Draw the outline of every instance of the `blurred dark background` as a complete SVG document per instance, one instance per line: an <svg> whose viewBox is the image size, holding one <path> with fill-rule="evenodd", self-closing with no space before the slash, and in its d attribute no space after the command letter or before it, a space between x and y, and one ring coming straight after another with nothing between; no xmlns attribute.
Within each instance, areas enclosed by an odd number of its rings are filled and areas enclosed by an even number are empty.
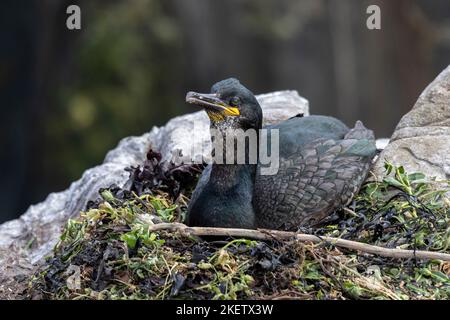
<svg viewBox="0 0 450 320"><path fill-rule="evenodd" d="M184 103L185 92L191 89L207 91L213 82L234 75L256 93L285 89L295 89L309 100L312 113L335 115L350 125L359 118L380 137L389 137L400 117L409 110L425 86L450 63L450 0L388 0L384 1L338 0L133 0L127 1L3 0L0 5L0 94L2 135L0 201L0 221L11 219L25 211L29 205L43 200L49 192L65 189L88 168L101 163L107 151L112 148L125 136L142 134L155 125L162 125L171 117L192 111ZM77 3L82 9L82 31L69 31L66 27L66 7ZM366 28L366 7L371 4L380 5L382 14L382 29L371 31Z"/></svg>

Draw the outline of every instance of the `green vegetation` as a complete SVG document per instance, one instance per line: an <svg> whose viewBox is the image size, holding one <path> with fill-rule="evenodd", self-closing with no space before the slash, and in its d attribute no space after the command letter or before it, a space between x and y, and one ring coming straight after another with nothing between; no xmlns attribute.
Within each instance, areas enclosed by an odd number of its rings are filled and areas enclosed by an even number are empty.
<svg viewBox="0 0 450 320"><path fill-rule="evenodd" d="M94 207L82 213L79 219L69 221L51 258L30 282L29 296L35 298L64 299L250 299L295 297L301 299L450 299L450 263L441 261L397 260L350 251L327 244L316 245L291 241L280 242L276 241L263 242L244 239L229 239L219 238L204 240L181 233L164 231L150 232L149 226L159 221L172 222L182 221L188 199L182 194L174 198L158 190L139 195L134 192L119 196L116 188L101 191L102 198ZM435 182L429 181L421 174L407 174L403 168L386 164L386 177L384 181L367 183L351 205L337 214L335 220L313 232L384 246L450 252L450 204L444 193L449 191L449 182L442 182L443 190L434 190Z"/></svg>
<svg viewBox="0 0 450 320"><path fill-rule="evenodd" d="M320 233L374 244L386 247L399 247L403 249L415 249L447 252L450 244L450 223L448 194L450 185L448 181L428 181L423 173L416 173L410 174L406 173L403 167L395 167L389 163L385 163L386 175L382 182L370 182L366 184L355 200L353 205L343 211L344 217L339 217L338 224L330 224L320 229ZM442 187L436 189L437 184Z"/></svg>

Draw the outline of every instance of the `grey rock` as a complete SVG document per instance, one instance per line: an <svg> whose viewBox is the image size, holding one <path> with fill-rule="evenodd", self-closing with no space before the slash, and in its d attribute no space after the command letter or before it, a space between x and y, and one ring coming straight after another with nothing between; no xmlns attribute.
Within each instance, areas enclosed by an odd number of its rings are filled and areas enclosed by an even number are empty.
<svg viewBox="0 0 450 320"><path fill-rule="evenodd" d="M376 140L376 148L379 150L381 150L385 149L389 142L389 139L387 138L380 138Z"/></svg>
<svg viewBox="0 0 450 320"><path fill-rule="evenodd" d="M173 118L163 127L154 127L150 132L138 137L129 137L122 139L116 148L108 152L102 165L87 170L78 181L73 182L67 190L49 195L46 200L29 208L20 218L4 223L0 227L0 298L6 294L14 281L14 276L30 274L36 264L40 263L46 255L50 254L52 249L57 242L62 228L69 218L77 216L85 207L88 201L96 199L100 188L107 187L113 184L123 186L128 178L128 174L123 168L140 165L145 159L147 151L151 148L162 153L163 159L176 162L179 158L179 154L189 154L191 150L199 150L193 157L210 157L209 120L203 111L193 113ZM263 110L266 125L287 119L300 113L309 114L308 101L298 95L297 91L281 91L257 96ZM193 130L195 125L197 130Z"/></svg>
<svg viewBox="0 0 450 320"><path fill-rule="evenodd" d="M389 143L382 152L374 166L373 170L377 178L382 178L384 173L383 165L386 160L390 161L396 165L403 165L408 172L421 172L431 177L435 177L439 180L450 179L450 66L449 66L425 89L418 99L411 111L404 115L397 126L391 138Z"/></svg>

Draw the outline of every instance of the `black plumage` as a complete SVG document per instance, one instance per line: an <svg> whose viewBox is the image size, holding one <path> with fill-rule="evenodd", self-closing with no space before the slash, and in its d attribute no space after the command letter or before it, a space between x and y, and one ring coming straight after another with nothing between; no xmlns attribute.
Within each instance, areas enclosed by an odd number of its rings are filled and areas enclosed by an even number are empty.
<svg viewBox="0 0 450 320"><path fill-rule="evenodd" d="M192 226L205 226L247 228L266 228L286 230L296 230L301 226L312 226L320 222L336 209L347 204L358 190L368 174L370 164L376 150L373 132L365 128L359 120L351 130L336 118L322 116L311 116L307 117L296 117L268 127L266 129L279 129L279 171L274 175L260 175L262 165L253 163L239 164L223 164L213 163L205 169L197 185L188 208L187 223ZM211 128L229 134L231 129L260 129L262 125L262 111L254 95L235 79L226 79L212 86L211 94L187 93L187 102L204 107L211 119ZM226 142L222 151L226 153Z"/></svg>

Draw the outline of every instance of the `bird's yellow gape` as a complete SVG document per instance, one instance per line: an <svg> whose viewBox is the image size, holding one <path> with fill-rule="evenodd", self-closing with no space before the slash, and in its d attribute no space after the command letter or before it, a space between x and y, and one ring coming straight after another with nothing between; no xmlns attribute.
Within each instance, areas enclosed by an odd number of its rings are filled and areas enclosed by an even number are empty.
<svg viewBox="0 0 450 320"><path fill-rule="evenodd" d="M192 91L187 93L186 98L187 103L196 105L204 108L211 120L218 121L222 121L225 116L239 116L240 112L238 108L229 105L218 97L217 94L205 94L193 92Z"/></svg>

